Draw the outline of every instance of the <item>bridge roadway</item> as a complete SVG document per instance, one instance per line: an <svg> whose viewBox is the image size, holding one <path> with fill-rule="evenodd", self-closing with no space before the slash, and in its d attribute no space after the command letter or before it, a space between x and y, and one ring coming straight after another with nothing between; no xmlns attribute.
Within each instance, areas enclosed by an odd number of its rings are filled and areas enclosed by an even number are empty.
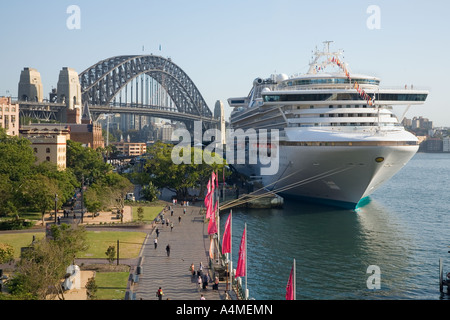
<svg viewBox="0 0 450 320"><path fill-rule="evenodd" d="M173 228L158 222L153 230L148 234L140 254L142 260L140 277L138 283L133 285L131 289L136 295L136 300L157 300L156 292L160 286L164 292L163 300L200 300L202 293L206 300L225 300L226 283L220 282L218 290L212 290L212 283L209 283L206 290L198 290L197 277L192 277L189 270L190 264L194 264L196 271L201 261L203 265L203 272L209 272L212 279L214 274L208 268L209 254L209 237L207 233L207 224L203 222L203 217L200 213L200 206L183 206L179 204L173 207L173 217L170 211L166 211L165 218L173 222ZM171 248L169 257L166 253L166 247L169 243ZM155 250L154 238L159 239ZM159 237L156 236L156 228L159 228ZM186 213L183 213L183 208L186 208Z"/></svg>

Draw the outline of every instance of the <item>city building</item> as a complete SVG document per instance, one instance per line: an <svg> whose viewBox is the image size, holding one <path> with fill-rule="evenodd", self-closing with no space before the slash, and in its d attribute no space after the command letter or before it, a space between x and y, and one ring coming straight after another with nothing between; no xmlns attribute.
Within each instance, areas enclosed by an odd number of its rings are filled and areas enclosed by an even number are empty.
<svg viewBox="0 0 450 320"><path fill-rule="evenodd" d="M0 97L0 127L4 128L7 134L11 136L19 136L19 104L11 104L11 97Z"/></svg>
<svg viewBox="0 0 450 320"><path fill-rule="evenodd" d="M67 109L67 125L70 126L70 139L73 141L79 142L88 147L95 149L100 148L104 148L104 141L102 133L102 128L101 124L93 122L90 115L89 109L87 104L85 104L82 115L80 115L80 108L77 107L72 109Z"/></svg>
<svg viewBox="0 0 450 320"><path fill-rule="evenodd" d="M446 152L450 152L450 136L447 136L443 138L443 150L441 151Z"/></svg>
<svg viewBox="0 0 450 320"><path fill-rule="evenodd" d="M442 152L443 150L443 143L442 139L438 138L429 138L424 142L426 143L425 148L426 146L425 151L428 152Z"/></svg>
<svg viewBox="0 0 450 320"><path fill-rule="evenodd" d="M112 145L116 147L117 151L127 156L139 156L146 153L146 143L137 143L121 141L119 142L115 142L111 143Z"/></svg>
<svg viewBox="0 0 450 320"><path fill-rule="evenodd" d="M22 126L20 129L20 135L31 142L31 146L37 158L37 164L46 161L56 164L59 170L64 170L66 167L66 150L67 142L70 138L70 127L66 124L31 124L33 125Z"/></svg>

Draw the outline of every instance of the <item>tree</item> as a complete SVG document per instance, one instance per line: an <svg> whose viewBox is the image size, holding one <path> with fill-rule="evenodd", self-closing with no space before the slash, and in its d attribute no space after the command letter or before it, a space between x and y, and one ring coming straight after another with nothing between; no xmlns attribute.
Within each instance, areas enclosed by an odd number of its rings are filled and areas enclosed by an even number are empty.
<svg viewBox="0 0 450 320"><path fill-rule="evenodd" d="M0 264L8 263L14 260L14 249L11 245L3 243L0 243Z"/></svg>
<svg viewBox="0 0 450 320"><path fill-rule="evenodd" d="M9 287L13 295L26 299L32 299L45 300L49 295L51 299L56 296L64 300L64 296L61 285L61 281L64 277L66 272L66 268L72 263L77 253L87 249L86 242L86 236L84 228L71 227L63 224L59 227L55 226L51 228L52 239L45 238L32 244L31 250L28 250L23 253L17 267L15 275Z"/></svg>
<svg viewBox="0 0 450 320"><path fill-rule="evenodd" d="M115 246L109 246L105 253L107 257L108 262L111 264L112 264L116 256L116 251Z"/></svg>
<svg viewBox="0 0 450 320"><path fill-rule="evenodd" d="M82 183L84 179L87 179L91 184L106 174L112 171L112 166L109 164L104 162L102 153L100 151L87 147L83 147L81 143L68 140L67 143L67 153L66 157L67 161L67 167L72 169L79 183Z"/></svg>
<svg viewBox="0 0 450 320"><path fill-rule="evenodd" d="M35 210L39 211L42 215L42 222L44 222L44 216L47 211L54 209L55 205L55 197L58 193L59 189L57 187L57 180L49 178L41 174L36 174L28 179L28 183L23 186L23 196L24 204ZM61 203L61 199L59 197L56 205L58 206L58 202Z"/></svg>
<svg viewBox="0 0 450 320"><path fill-rule="evenodd" d="M145 200L152 202L155 201L160 193L157 187L150 181L148 184L148 185L143 186L141 190L141 194Z"/></svg>
<svg viewBox="0 0 450 320"><path fill-rule="evenodd" d="M13 216L18 214L20 206L21 195L20 190L22 186L27 184L27 179L30 175L36 159L30 146L30 142L24 138L12 137L8 136L3 128L0 128L0 216Z"/></svg>
<svg viewBox="0 0 450 320"><path fill-rule="evenodd" d="M152 183L158 188L167 188L172 191L176 192L178 198L182 199L188 197L188 189L192 188L207 182L210 176L212 171L222 170L224 164L220 163L207 164L203 161L199 164L195 163L194 159L199 158L203 159L203 150L191 147L191 159L190 164L183 163L177 164L172 161L172 153L173 145L159 142L148 150L149 158L145 165L145 174L149 176Z"/></svg>
<svg viewBox="0 0 450 320"><path fill-rule="evenodd" d="M88 280L85 287L87 290L87 296L88 300L92 300L96 299L96 295L98 288L97 284L96 284L94 276L88 279Z"/></svg>
<svg viewBox="0 0 450 320"><path fill-rule="evenodd" d="M143 213L144 211L142 207L138 207L137 211L138 217L138 221L141 222L143 221L144 215Z"/></svg>

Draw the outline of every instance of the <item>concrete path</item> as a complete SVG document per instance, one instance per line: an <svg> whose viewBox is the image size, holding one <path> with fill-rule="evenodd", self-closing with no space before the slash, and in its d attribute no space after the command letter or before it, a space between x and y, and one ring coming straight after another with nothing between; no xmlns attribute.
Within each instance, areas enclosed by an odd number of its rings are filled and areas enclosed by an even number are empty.
<svg viewBox="0 0 450 320"><path fill-rule="evenodd" d="M156 292L160 286L164 293L163 300L200 300L202 293L206 300L217 300L224 299L226 284L219 284L219 290L212 290L212 283L209 283L207 290L198 289L197 277L192 277L189 270L190 264L194 264L196 271L201 261L204 267L203 272L208 272L209 250L209 237L207 233L207 223L204 223L199 207L175 205L172 217L170 211L166 211L165 218L174 224L172 231L170 225L163 225L159 222L156 226L159 230L158 242L156 250L153 242L156 237L156 228L148 236L141 251L142 263L142 270L138 283L133 285L132 290L136 295L136 300L157 300ZM169 243L171 248L169 257L167 256L166 247ZM182 212L186 207L186 213Z"/></svg>

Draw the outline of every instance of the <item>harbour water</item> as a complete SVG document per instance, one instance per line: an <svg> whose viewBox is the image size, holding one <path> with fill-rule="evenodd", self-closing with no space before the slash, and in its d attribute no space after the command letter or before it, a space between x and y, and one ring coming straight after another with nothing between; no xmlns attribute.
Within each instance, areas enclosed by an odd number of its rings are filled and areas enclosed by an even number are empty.
<svg viewBox="0 0 450 320"><path fill-rule="evenodd" d="M311 300L358 299L423 299L428 300L449 299L439 292L439 258L444 260L444 273L450 272L450 231L450 201L449 197L450 175L450 154L418 153L401 171L372 195L368 204L354 211L338 209L286 200L283 209L233 209L232 249L233 263L236 268L240 241L245 223L247 223L248 286L250 297L259 300L285 300L285 290L293 260L296 259L297 299ZM369 289L367 283L373 272L368 273L369 266L378 266L380 273L380 289ZM229 209L222 213L220 222L222 231Z"/></svg>

